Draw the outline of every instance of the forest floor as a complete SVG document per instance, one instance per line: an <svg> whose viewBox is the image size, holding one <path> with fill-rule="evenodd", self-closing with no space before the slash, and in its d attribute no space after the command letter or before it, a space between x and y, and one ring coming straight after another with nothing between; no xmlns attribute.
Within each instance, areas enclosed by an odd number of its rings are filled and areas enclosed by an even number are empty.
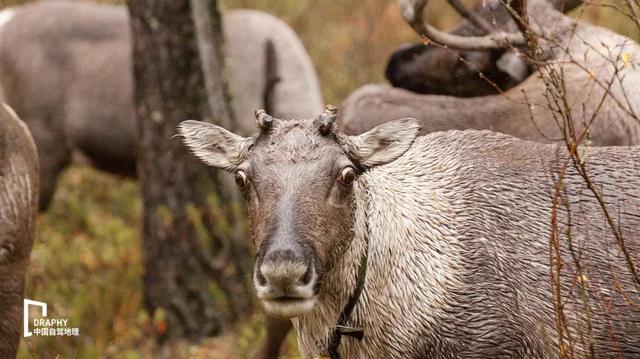
<svg viewBox="0 0 640 359"><path fill-rule="evenodd" d="M141 230L141 200L137 181L106 174L85 166L73 166L62 173L52 206L39 216L37 237L33 247L27 281L26 298L46 302L48 306L48 318L68 318L70 327L79 327L80 336L29 337L23 340L18 358L144 358L155 357L155 345L149 333L155 325L143 307L141 281L143 270L140 236ZM220 336L192 346L179 346L175 358L245 358L253 351L264 335L263 316L258 308L255 314L235 324ZM294 335L289 336L283 358L298 358Z"/></svg>

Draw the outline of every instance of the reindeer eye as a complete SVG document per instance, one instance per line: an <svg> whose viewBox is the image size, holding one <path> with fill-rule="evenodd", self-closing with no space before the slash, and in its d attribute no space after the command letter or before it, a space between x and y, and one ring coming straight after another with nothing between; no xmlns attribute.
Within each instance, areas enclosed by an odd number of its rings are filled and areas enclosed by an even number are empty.
<svg viewBox="0 0 640 359"><path fill-rule="evenodd" d="M235 180L236 184L240 187L244 187L248 182L248 180L247 176L245 172L241 170L237 170L235 174Z"/></svg>
<svg viewBox="0 0 640 359"><path fill-rule="evenodd" d="M342 170L340 177L340 181L345 185L351 185L354 181L356 177L356 175L355 171L352 167L348 166Z"/></svg>

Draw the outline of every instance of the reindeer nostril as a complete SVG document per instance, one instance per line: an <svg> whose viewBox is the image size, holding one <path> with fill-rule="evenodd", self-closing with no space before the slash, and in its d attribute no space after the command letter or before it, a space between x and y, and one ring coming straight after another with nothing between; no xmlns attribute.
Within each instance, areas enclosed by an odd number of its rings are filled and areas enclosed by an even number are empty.
<svg viewBox="0 0 640 359"><path fill-rule="evenodd" d="M311 281L313 272L311 266L309 266L305 272L300 278L298 281L298 285L303 286L307 285Z"/></svg>

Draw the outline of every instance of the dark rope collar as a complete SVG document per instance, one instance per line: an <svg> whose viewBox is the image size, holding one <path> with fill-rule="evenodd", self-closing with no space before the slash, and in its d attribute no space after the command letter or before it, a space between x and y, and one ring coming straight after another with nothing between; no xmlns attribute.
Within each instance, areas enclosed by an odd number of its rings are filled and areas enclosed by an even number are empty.
<svg viewBox="0 0 640 359"><path fill-rule="evenodd" d="M366 277L367 266L368 258L369 244L368 227L365 236L365 249L363 254L360 259L359 267L356 279L356 286L347 303L343 309L340 315L336 325L333 329L327 349L327 351L331 359L340 359L339 348L341 342L342 336L349 336L361 341L364 337L364 329L355 327L348 326L347 323L363 291Z"/></svg>

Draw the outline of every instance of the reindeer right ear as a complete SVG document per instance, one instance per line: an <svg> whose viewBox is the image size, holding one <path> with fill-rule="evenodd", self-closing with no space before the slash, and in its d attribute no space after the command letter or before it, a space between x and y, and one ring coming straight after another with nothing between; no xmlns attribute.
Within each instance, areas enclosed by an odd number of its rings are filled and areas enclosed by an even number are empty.
<svg viewBox="0 0 640 359"><path fill-rule="evenodd" d="M187 120L180 123L178 127L178 132L186 146L192 151L194 155L210 166L231 171L235 170L245 159L248 151L254 142L254 138L245 138L226 130L219 126L200 121Z"/></svg>

